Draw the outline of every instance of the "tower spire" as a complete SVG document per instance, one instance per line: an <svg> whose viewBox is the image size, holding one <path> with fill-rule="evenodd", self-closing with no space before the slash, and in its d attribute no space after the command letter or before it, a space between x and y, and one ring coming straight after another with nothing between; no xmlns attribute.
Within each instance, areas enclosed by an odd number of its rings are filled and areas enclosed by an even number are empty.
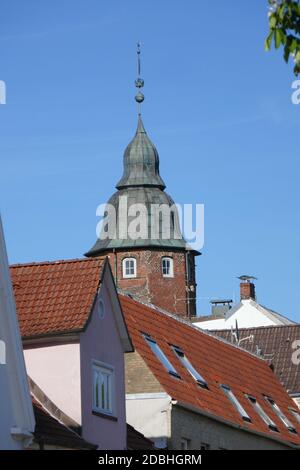
<svg viewBox="0 0 300 470"><path fill-rule="evenodd" d="M135 85L138 91L135 97L135 101L137 102L138 106L138 114L140 117L141 113L141 104L144 100L145 99L144 95L141 91L141 89L144 85L144 81L141 77L141 44L139 41L137 44L137 70L138 76L136 80L135 81Z"/></svg>

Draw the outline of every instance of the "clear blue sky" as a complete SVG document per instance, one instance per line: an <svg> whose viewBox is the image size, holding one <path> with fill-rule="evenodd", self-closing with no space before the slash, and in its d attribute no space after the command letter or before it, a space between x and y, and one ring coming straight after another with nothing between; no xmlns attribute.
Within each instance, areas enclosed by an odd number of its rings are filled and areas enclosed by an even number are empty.
<svg viewBox="0 0 300 470"><path fill-rule="evenodd" d="M199 314L209 313L209 298L238 296L238 282L235 276L245 273L257 275L258 301L300 322L298 307L300 223L299 218L299 127L300 107L291 104L292 70L284 64L280 53L264 53L263 44L267 31L267 0L242 2L235 0L207 2L202 0L126 1L72 0L32 1L2 0L0 25L1 79L7 83L7 104L0 107L0 201L10 262L23 262L80 257L95 242L96 206L108 199L121 175L123 150L135 132L136 118L134 79L136 75L135 45L138 39L143 43L143 72L146 99L143 108L144 123L160 154L162 175L173 198L180 203L204 203L206 212L205 245L197 267Z"/></svg>

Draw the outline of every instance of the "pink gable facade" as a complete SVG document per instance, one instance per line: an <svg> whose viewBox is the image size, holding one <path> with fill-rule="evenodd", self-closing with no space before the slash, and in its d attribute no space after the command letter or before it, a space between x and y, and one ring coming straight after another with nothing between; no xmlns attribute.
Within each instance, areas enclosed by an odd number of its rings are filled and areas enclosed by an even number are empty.
<svg viewBox="0 0 300 470"><path fill-rule="evenodd" d="M24 341L25 359L28 374L32 379L45 393L54 404L81 428L82 437L104 450L126 449L127 435L125 405L124 352L132 352L132 346L127 331L118 299L109 265L107 264L103 271L99 290L95 298L87 324L82 332L71 332L64 335L56 334L52 337L42 338L34 338ZM93 396L94 386L93 369L94 365L108 368L113 374L112 412L108 414L95 410L93 404Z"/></svg>
<svg viewBox="0 0 300 470"><path fill-rule="evenodd" d="M111 300L107 286L102 284L97 302L95 304L93 314L86 330L80 336L81 391L82 421L83 438L92 442L99 443L99 449L126 449L126 424L125 401L124 355L116 322L112 310ZM93 411L93 376L92 371L94 363L113 369L114 393L112 398L113 402L113 411L112 416L103 414ZM102 307L98 307L102 301Z"/></svg>

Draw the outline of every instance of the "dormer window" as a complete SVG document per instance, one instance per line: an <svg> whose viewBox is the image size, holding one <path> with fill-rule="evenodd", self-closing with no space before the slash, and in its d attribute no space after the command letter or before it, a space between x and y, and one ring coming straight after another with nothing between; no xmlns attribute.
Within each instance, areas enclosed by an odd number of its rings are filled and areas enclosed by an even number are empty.
<svg viewBox="0 0 300 470"><path fill-rule="evenodd" d="M163 277L174 277L173 258L169 257L163 257L162 260L162 273Z"/></svg>
<svg viewBox="0 0 300 470"><path fill-rule="evenodd" d="M136 263L136 259L134 258L124 258L122 264L123 278L135 278L137 275Z"/></svg>

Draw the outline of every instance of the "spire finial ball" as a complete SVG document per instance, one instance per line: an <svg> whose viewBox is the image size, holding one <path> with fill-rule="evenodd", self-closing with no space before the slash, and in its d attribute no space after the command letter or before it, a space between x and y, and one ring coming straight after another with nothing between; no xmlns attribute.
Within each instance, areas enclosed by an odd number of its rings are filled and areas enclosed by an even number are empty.
<svg viewBox="0 0 300 470"><path fill-rule="evenodd" d="M135 97L135 99L137 103L141 103L143 102L145 98L143 94L144 93L139 92Z"/></svg>

